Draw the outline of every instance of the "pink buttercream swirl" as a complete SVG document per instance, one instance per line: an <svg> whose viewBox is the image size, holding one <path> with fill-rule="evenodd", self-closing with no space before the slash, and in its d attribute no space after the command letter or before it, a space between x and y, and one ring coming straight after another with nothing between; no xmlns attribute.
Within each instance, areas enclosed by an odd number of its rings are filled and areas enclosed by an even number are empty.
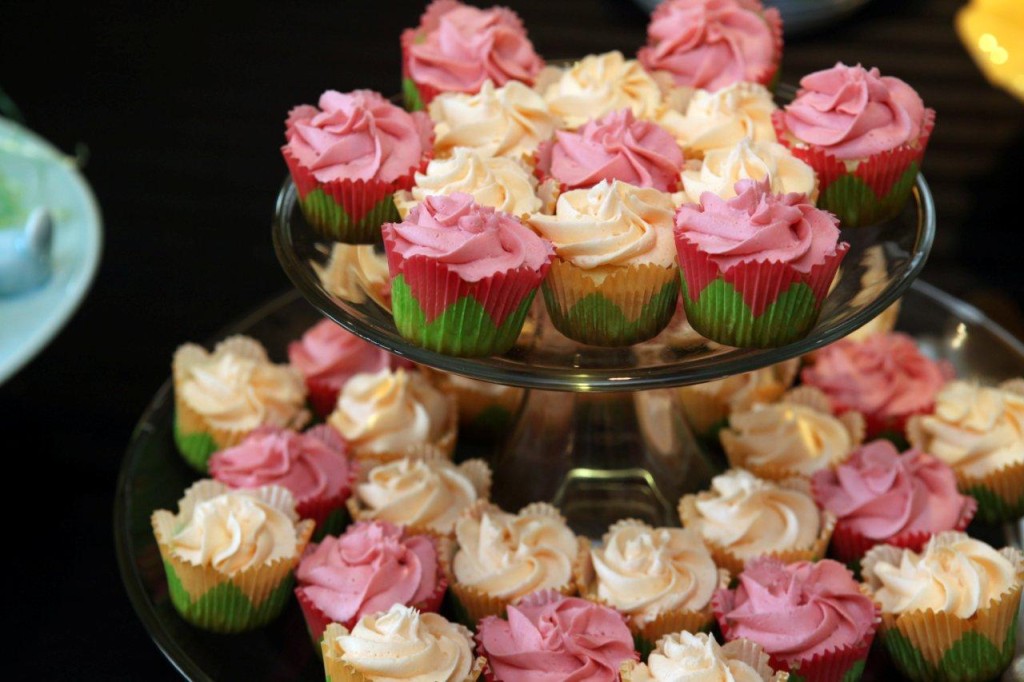
<svg viewBox="0 0 1024 682"><path fill-rule="evenodd" d="M866 637L873 634L876 620L875 608L871 600L863 595L848 569L837 561L826 559L816 563L798 562L788 565L774 558L764 557L750 561L739 577L739 583L734 591L722 590L715 598L718 617L728 640L745 638L760 644L770 655L789 664L805 660L827 651L862 645Z"/></svg>
<svg viewBox="0 0 1024 682"><path fill-rule="evenodd" d="M477 93L488 78L498 87L514 79L530 84L544 65L543 60L537 55L520 19L513 10L503 7L481 9L450 0L436 0L426 10L419 28L403 40L409 42L406 67L413 81L443 91Z"/></svg>
<svg viewBox="0 0 1024 682"><path fill-rule="evenodd" d="M465 281L476 282L493 275L524 267L531 270L538 270L553 257L554 249L550 242L537 235L511 215L477 204L469 194L457 192L447 196L439 195L428 196L413 208L402 223L387 223L382 228L386 239L393 242L391 250L406 259L421 256L443 263Z"/></svg>
<svg viewBox="0 0 1024 682"><path fill-rule="evenodd" d="M539 154L541 164L550 168L550 175L570 189L593 187L602 180L619 180L635 186L648 187L668 192L677 190L684 157L673 136L661 126L649 121L636 119L630 108L611 112L600 118L589 122L576 132L556 131L554 140L543 144Z"/></svg>
<svg viewBox="0 0 1024 682"><path fill-rule="evenodd" d="M366 615L388 610L393 604L416 605L430 598L438 588L438 558L435 543L426 535L406 535L400 526L380 521L354 523L339 537L329 536L317 545L310 545L297 568L296 575L300 590L310 601L333 621L349 625Z"/></svg>
<svg viewBox="0 0 1024 682"><path fill-rule="evenodd" d="M289 362L308 380L314 380L334 390L339 390L352 375L362 372L374 373L384 369L403 365L401 359L347 331L331 320L324 319L307 330L300 339L290 343L288 347Z"/></svg>
<svg viewBox="0 0 1024 682"><path fill-rule="evenodd" d="M477 640L495 679L504 682L613 682L618 680L619 667L625 660L638 660L630 631L622 615L610 608L581 598L564 596L552 590L546 590L526 596L507 609L507 620L492 616L482 619L478 627Z"/></svg>
<svg viewBox="0 0 1024 682"><path fill-rule="evenodd" d="M703 192L700 204L683 204L676 212L676 233L708 254L723 272L742 262L763 261L785 262L799 272L806 273L836 252L839 233L838 222L834 215L813 206L803 194L772 195L769 181L740 180L735 185L736 197L725 201L711 192Z"/></svg>
<svg viewBox="0 0 1024 682"><path fill-rule="evenodd" d="M949 362L938 362L924 355L913 338L904 333L874 334L862 340L842 339L823 348L814 354L814 364L801 372L802 381L823 391L828 397L835 412L855 410L867 417L869 433L876 433L887 428L902 429L904 420L911 415L930 411L939 390L954 374Z"/></svg>
<svg viewBox="0 0 1024 682"><path fill-rule="evenodd" d="M329 89L319 97L319 108L309 105L300 105L290 110L286 125L286 152L293 154L301 165L307 167L320 182L370 180L390 182L414 172L432 148L432 123L424 112L410 113L391 103L378 93L370 90L356 90L346 94Z"/></svg>
<svg viewBox="0 0 1024 682"><path fill-rule="evenodd" d="M857 449L835 471L823 470L816 473L812 482L815 498L819 505L835 514L839 524L870 539L884 540L905 532L920 532L931 533L955 529L967 499L958 493L955 475L950 467L936 457L913 449L901 453L889 440L876 440Z"/></svg>
<svg viewBox="0 0 1024 682"><path fill-rule="evenodd" d="M321 424L303 433L276 427L262 427L253 431L238 445L214 453L209 462L209 472L213 478L233 488L250 489L268 485L279 485L286 488L292 493L300 507L311 500L329 499L342 494L349 488L352 478L352 470L347 455L347 444L334 429Z"/></svg>
<svg viewBox="0 0 1024 682"><path fill-rule="evenodd" d="M777 69L781 39L781 20L777 9L763 9L759 0L670 0L658 6L648 27L648 46L639 49L638 60L650 71L662 70L670 73L677 85L715 91L741 81L755 82L767 85Z"/></svg>
<svg viewBox="0 0 1024 682"><path fill-rule="evenodd" d="M921 134L925 118L925 108L919 95L908 85L898 78L881 76L877 68L865 69L860 65L850 67L838 62L833 68L812 73L802 78L797 96L785 109L784 121L789 132L800 141L822 148L838 159L860 159L916 141Z"/></svg>

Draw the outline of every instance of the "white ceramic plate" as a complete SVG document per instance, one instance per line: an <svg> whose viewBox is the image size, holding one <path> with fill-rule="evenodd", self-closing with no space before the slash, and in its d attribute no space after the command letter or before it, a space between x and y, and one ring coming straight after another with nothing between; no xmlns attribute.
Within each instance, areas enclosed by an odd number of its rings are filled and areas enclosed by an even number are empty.
<svg viewBox="0 0 1024 682"><path fill-rule="evenodd" d="M42 138L16 123L0 117L0 173L7 182L16 186L18 203L28 209L45 205L54 217L53 274L46 284L36 289L14 295L0 295L0 384L16 372L52 340L81 302L92 281L100 259L102 238L101 217L94 195L85 180L64 155Z"/></svg>

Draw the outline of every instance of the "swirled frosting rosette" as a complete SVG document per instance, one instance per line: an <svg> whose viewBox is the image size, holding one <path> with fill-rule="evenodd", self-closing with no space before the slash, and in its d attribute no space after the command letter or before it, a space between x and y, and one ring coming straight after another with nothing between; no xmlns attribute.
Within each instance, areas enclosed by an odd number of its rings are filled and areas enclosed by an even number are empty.
<svg viewBox="0 0 1024 682"><path fill-rule="evenodd" d="M952 467L960 489L978 499L980 517L990 523L1014 521L1024 514L1024 387L1020 379L1014 379L994 387L968 381L953 381L945 385L935 397L935 407L931 413L913 416L907 421L906 436L913 446L934 455Z"/></svg>
<svg viewBox="0 0 1024 682"><path fill-rule="evenodd" d="M655 189L636 187L617 180L610 182L603 180L592 188L569 191L559 195L554 215L535 214L528 220L533 229L553 243L557 257L542 288L547 309L555 327L569 338L584 343L607 346L629 345L653 337L667 326L677 306L679 277L672 244L672 219L674 206L668 195Z"/></svg>
<svg viewBox="0 0 1024 682"><path fill-rule="evenodd" d="M700 204L684 204L677 209L675 235L682 275L682 297L688 320L697 332L718 343L742 347L770 347L783 345L804 337L815 324L834 275L850 245L840 241L836 217L813 206L803 194L774 195L768 181L743 180L735 184L736 197L727 201L709 193L703 193Z"/></svg>
<svg viewBox="0 0 1024 682"><path fill-rule="evenodd" d="M659 4L652 14L647 30L647 45L638 51L638 60L651 72L668 72L676 85L715 91L739 82L752 82L767 86L773 84L782 54L783 40L781 16L776 8L764 9L759 0L671 0Z"/></svg>
<svg viewBox="0 0 1024 682"><path fill-rule="evenodd" d="M728 571L718 569L702 538L694 530L675 528L655 528L634 519L625 519L612 524L599 544L590 548L588 554L577 566L576 579L581 595L615 609L626 617L640 653L645 656L661 636L674 632L703 630L712 624L711 599L716 590L728 585Z"/></svg>
<svg viewBox="0 0 1024 682"><path fill-rule="evenodd" d="M178 451L193 468L206 474L208 459L214 451L236 445L249 433L262 426L289 428L301 428L311 417L305 408L306 390L301 376L293 367L271 363L263 344L249 337L236 335L219 342L210 353L197 344L187 343L176 349L172 362L175 409L174 437Z"/></svg>
<svg viewBox="0 0 1024 682"><path fill-rule="evenodd" d="M719 645L714 636L709 633L681 631L663 636L644 663L627 662L620 668L621 682L785 682L788 678L787 673L773 671L769 661L769 657L760 645L747 639L735 639L723 645Z"/></svg>
<svg viewBox="0 0 1024 682"><path fill-rule="evenodd" d="M504 353L515 344L536 291L548 271L555 252L550 242L534 233L514 216L480 205L468 194L458 192L448 196L426 196L401 223L387 223L382 230L392 279L392 305L396 326L403 337L430 350L450 355L481 356Z"/></svg>
<svg viewBox="0 0 1024 682"><path fill-rule="evenodd" d="M780 142L790 147L794 154L814 167L819 181L819 205L837 215L845 228L873 224L897 215L909 198L935 122L935 111L925 107L919 95L906 82L894 77L881 75L878 69L837 63L834 67L804 76L794 100L772 116Z"/></svg>
<svg viewBox="0 0 1024 682"><path fill-rule="evenodd" d="M978 508L974 498L958 494L954 472L938 458L915 449L901 453L888 440L875 440L856 449L849 458L834 469L817 472L811 480L812 491L819 506L832 512L838 518L829 549L837 558L847 563L858 561L868 549L877 544L886 544L919 551L933 534L943 531L966 529Z"/></svg>
<svg viewBox="0 0 1024 682"><path fill-rule="evenodd" d="M331 246L326 262L321 264L311 259L310 264L326 292L345 301L356 304L364 304L369 298L385 309L390 310L390 278L386 259L383 253L377 253L373 245L346 244L335 242Z"/></svg>
<svg viewBox="0 0 1024 682"><path fill-rule="evenodd" d="M577 597L567 596L549 589L527 595L508 607L508 619L491 616L481 619L476 636L478 652L487 659L485 678L490 682L555 682L570 681L617 682L620 666L629 661L636 661L637 657L630 631L621 615L611 608Z"/></svg>
<svg viewBox="0 0 1024 682"><path fill-rule="evenodd" d="M772 556L786 562L803 560L814 561L823 557L835 524L835 518L830 512L818 510L805 480L774 482L761 479L742 469L730 469L712 479L710 490L684 496L679 503L678 511L684 527L696 531L702 538L714 557L716 565L729 571L731 575L739 575L746 563L761 556Z"/></svg>
<svg viewBox="0 0 1024 682"><path fill-rule="evenodd" d="M862 572L866 591L880 608L882 620L879 635L893 662L900 672L916 682L961 680L967 682L995 679L1010 665L1015 653L1017 618L1024 579L1024 557L1017 548L1007 547L999 550L962 532L948 531L932 536L921 553L888 545L877 545L867 552L862 563Z"/></svg>
<svg viewBox="0 0 1024 682"><path fill-rule="evenodd" d="M214 480L202 479L190 486L179 501L177 515L167 510L156 510L151 517L151 523L167 576L172 605L186 621L200 628L216 632L239 632L257 628L276 618L288 600L294 571L316 525L312 520L298 520L294 498L286 488L274 485L245 490L233 490Z"/></svg>
<svg viewBox="0 0 1024 682"><path fill-rule="evenodd" d="M673 134L677 142L684 150L688 159L700 159L713 150L734 148L743 138L748 138L754 143L773 143L777 141L775 130L772 123L772 115L777 109L770 91L759 84L740 82L715 92L696 90L687 102L684 115L673 109L662 112L658 119L659 123Z"/></svg>
<svg viewBox="0 0 1024 682"><path fill-rule="evenodd" d="M704 192L710 192L724 199L736 196L735 184L741 180L768 181L772 192L776 194L803 193L813 202L817 194L817 180L813 169L807 164L794 156L785 146L771 142L755 142L745 137L732 147L715 149L706 153L703 159L688 162L681 175L683 201L698 204Z"/></svg>
<svg viewBox="0 0 1024 682"><path fill-rule="evenodd" d="M530 86L545 64L536 52L518 15L507 7L495 6L483 9L452 0L433 0L427 7L417 27L404 30L401 36L403 89L406 107L412 110L423 110L440 94L445 92L476 93L489 81L498 87L517 80Z"/></svg>
<svg viewBox="0 0 1024 682"><path fill-rule="evenodd" d="M336 622L327 626L321 643L326 679L336 682L473 682L479 679L486 662L483 658L474 656L472 634L465 626L450 622L437 613L422 613L411 607L395 603L390 609L363 617L350 629Z"/></svg>
<svg viewBox="0 0 1024 682"><path fill-rule="evenodd" d="M432 123L422 111L410 114L372 90L357 90L347 93L328 90L321 95L317 106L301 105L290 110L286 122L286 143L281 149L297 191L299 204L305 217L320 236L335 241L358 244L371 244L380 242L380 224L398 217L392 198L394 192L411 187L414 172L424 166L432 154Z"/></svg>
<svg viewBox="0 0 1024 682"><path fill-rule="evenodd" d="M763 558L751 561L739 576L736 588L718 591L714 599L714 611L723 635L727 641L743 638L759 643L769 655L772 667L813 682L827 682L859 678L879 623L879 614L871 599L865 596L850 571L840 563L827 559L817 562L802 561L788 564L775 558Z"/></svg>

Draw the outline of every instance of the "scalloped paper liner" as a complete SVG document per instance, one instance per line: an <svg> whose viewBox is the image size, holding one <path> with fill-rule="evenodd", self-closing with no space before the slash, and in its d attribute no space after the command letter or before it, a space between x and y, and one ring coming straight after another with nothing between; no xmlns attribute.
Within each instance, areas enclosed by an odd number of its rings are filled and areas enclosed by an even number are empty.
<svg viewBox="0 0 1024 682"><path fill-rule="evenodd" d="M774 671L770 664L770 658L760 645L748 639L740 638L721 645L722 654L725 659L743 662L753 668L763 682L786 682L790 679L788 671ZM634 682L634 677L641 664L635 661L626 661L620 668L620 682ZM649 675L645 675L642 679L645 682L651 681Z"/></svg>
<svg viewBox="0 0 1024 682"><path fill-rule="evenodd" d="M337 403L337 399L340 393L341 387L331 386L329 382L313 377L305 377L305 382L307 390L307 399L314 413L321 419L326 419L335 408Z"/></svg>
<svg viewBox="0 0 1024 682"><path fill-rule="evenodd" d="M448 407L444 429L436 441L429 443L425 443L407 446L399 450L387 451L360 450L359 445L351 442L350 460L358 460L363 463L368 460L378 463L388 462L405 457L423 457L436 450L451 460L453 455L457 439L458 412L455 396L445 390Z"/></svg>
<svg viewBox="0 0 1024 682"><path fill-rule="evenodd" d="M541 288L552 325L565 336L581 343L604 346L625 346L652 338L665 329L675 313L678 297L678 268L646 264L616 268L599 283L586 271L561 258L556 258Z"/></svg>

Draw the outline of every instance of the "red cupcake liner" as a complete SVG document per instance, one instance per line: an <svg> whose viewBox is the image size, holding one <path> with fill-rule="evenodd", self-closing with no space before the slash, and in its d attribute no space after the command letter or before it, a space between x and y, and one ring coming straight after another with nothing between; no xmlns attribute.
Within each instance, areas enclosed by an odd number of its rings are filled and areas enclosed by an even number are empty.
<svg viewBox="0 0 1024 682"><path fill-rule="evenodd" d="M334 411L340 391L340 387L332 386L329 382L313 377L307 377L305 381L307 389L307 398L315 413L321 418L325 418Z"/></svg>

